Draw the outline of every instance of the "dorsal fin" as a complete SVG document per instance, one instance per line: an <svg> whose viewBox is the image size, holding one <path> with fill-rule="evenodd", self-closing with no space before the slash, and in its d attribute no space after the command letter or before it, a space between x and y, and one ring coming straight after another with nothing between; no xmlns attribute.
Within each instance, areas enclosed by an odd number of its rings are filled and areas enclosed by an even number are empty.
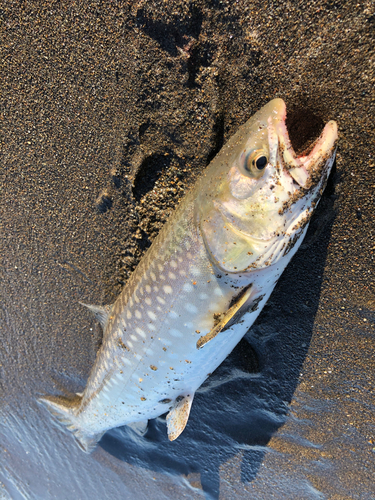
<svg viewBox="0 0 375 500"><path fill-rule="evenodd" d="M250 301L251 297L254 293L252 289L252 285L250 284L236 297L234 302L220 320L209 333L199 338L196 345L197 349L201 349L204 345L217 336L219 333L233 324L237 318L237 314L244 305Z"/></svg>
<svg viewBox="0 0 375 500"><path fill-rule="evenodd" d="M97 320L100 322L101 326L104 330L108 317L112 309L113 305L113 304L109 305L99 306L88 304L82 302L78 302L82 305L86 307L92 312L93 312Z"/></svg>
<svg viewBox="0 0 375 500"><path fill-rule="evenodd" d="M175 440L183 431L187 423L189 416L194 394L189 394L185 396L180 396L176 398L175 403L173 407L168 414L166 418L167 424L168 437L170 441Z"/></svg>

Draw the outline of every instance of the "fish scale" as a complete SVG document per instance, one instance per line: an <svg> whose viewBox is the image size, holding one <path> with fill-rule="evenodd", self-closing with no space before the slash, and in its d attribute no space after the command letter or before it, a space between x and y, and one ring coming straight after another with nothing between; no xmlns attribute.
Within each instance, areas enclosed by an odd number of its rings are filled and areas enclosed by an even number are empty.
<svg viewBox="0 0 375 500"><path fill-rule="evenodd" d="M303 240L312 213L322 193L334 159L337 130L336 122L328 122L308 156L297 158L290 143L285 125L286 114L285 103L279 98L266 105L237 132L222 149L164 226L130 278L126 286L112 306L87 306L95 313L103 328L103 342L89 377L84 393L71 400L51 396L41 399L52 413L72 431L80 447L89 453L108 429L128 424L145 430L147 421L167 412L168 439L175 440L186 426L195 392L232 350L255 321L271 293L279 277Z"/></svg>

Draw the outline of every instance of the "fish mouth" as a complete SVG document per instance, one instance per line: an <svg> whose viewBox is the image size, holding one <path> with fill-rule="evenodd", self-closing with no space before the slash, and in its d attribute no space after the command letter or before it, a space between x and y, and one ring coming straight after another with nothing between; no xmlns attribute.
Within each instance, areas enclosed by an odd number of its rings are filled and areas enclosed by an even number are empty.
<svg viewBox="0 0 375 500"><path fill-rule="evenodd" d="M322 132L313 144L308 155L297 156L293 149L285 123L286 113L276 127L279 139L278 150L280 162L283 166L285 170L293 179L299 188L302 188L305 193L315 187L324 175L329 169L331 165L330 159L334 156L334 152L338 136L338 130L336 121L329 121L325 126Z"/></svg>

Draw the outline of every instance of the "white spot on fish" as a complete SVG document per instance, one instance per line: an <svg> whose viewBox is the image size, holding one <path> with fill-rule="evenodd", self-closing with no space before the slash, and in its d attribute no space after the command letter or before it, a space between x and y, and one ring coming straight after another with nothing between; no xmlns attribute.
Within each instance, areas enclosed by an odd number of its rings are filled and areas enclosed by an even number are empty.
<svg viewBox="0 0 375 500"><path fill-rule="evenodd" d="M163 289L166 294L172 294L173 292L173 290L171 286L167 285L166 285L162 287L164 288Z"/></svg>
<svg viewBox="0 0 375 500"><path fill-rule="evenodd" d="M126 358L124 358L123 361L123 363L129 366L132 366L132 364L130 360ZM129 341L128 344L130 344Z"/></svg>
<svg viewBox="0 0 375 500"><path fill-rule="evenodd" d="M151 292L151 286L150 285L146 285L145 288L146 292L149 293Z"/></svg>
<svg viewBox="0 0 375 500"><path fill-rule="evenodd" d="M134 356L137 360L141 360L142 356L140 354L136 353L135 352Z"/></svg>
<svg viewBox="0 0 375 500"><path fill-rule="evenodd" d="M132 313L129 311L131 310L127 310L127 311L126 315L128 319L131 319L132 317Z"/></svg>
<svg viewBox="0 0 375 500"><path fill-rule="evenodd" d="M199 299L202 300L206 300L208 297L208 295L204 293L200 293L199 295Z"/></svg>
<svg viewBox="0 0 375 500"><path fill-rule="evenodd" d="M135 311L135 316L137 319L141 319L142 317L142 315L140 311L138 310Z"/></svg>
<svg viewBox="0 0 375 500"><path fill-rule="evenodd" d="M169 331L170 335L174 336L172 337L176 337L180 338L184 336L183 335L179 330L175 329L170 329Z"/></svg>
<svg viewBox="0 0 375 500"><path fill-rule="evenodd" d="M195 266L191 266L190 269L190 273L194 274L194 276L199 276L201 273L199 268Z"/></svg>
<svg viewBox="0 0 375 500"><path fill-rule="evenodd" d="M139 304L140 300L135 294L134 299L137 304L138 302Z"/></svg>
<svg viewBox="0 0 375 500"><path fill-rule="evenodd" d="M194 325L192 322L186 322L185 324L184 322L184 327L191 329L195 326Z"/></svg>
<svg viewBox="0 0 375 500"><path fill-rule="evenodd" d="M151 320L155 321L157 318L156 314L153 312L149 310L148 312L147 310L147 314Z"/></svg>
<svg viewBox="0 0 375 500"><path fill-rule="evenodd" d="M216 287L214 291L214 294L218 296L223 296L223 294L220 288L218 287Z"/></svg>
<svg viewBox="0 0 375 500"><path fill-rule="evenodd" d="M154 353L154 351L152 349L148 348L145 350L145 354L148 355L153 355Z"/></svg>
<svg viewBox="0 0 375 500"><path fill-rule="evenodd" d="M170 262L171 267L176 268L177 268L177 264L176 261L172 260Z"/></svg>
<svg viewBox="0 0 375 500"><path fill-rule="evenodd" d="M146 334L143 329L142 329L138 327L137 326L135 330L141 337L145 338L146 336Z"/></svg>
<svg viewBox="0 0 375 500"><path fill-rule="evenodd" d="M137 341L137 337L134 335L130 335L130 337L133 341Z"/></svg>
<svg viewBox="0 0 375 500"><path fill-rule="evenodd" d="M159 271L163 271L164 267L159 263L158 262L157 267Z"/></svg>
<svg viewBox="0 0 375 500"><path fill-rule="evenodd" d="M148 296L145 300L145 303L150 306L151 306L152 302L150 298Z"/></svg>
<svg viewBox="0 0 375 500"><path fill-rule="evenodd" d="M179 318L179 315L174 311L170 311L168 315L170 318L175 319Z"/></svg>
<svg viewBox="0 0 375 500"><path fill-rule="evenodd" d="M163 305L166 303L165 301L162 297L158 296L156 298L159 303Z"/></svg>
<svg viewBox="0 0 375 500"><path fill-rule="evenodd" d="M183 270L179 270L179 274L182 276L186 276L186 272Z"/></svg>
<svg viewBox="0 0 375 500"><path fill-rule="evenodd" d="M150 276L153 281L156 281L157 280L156 276L154 272L150 272Z"/></svg>
<svg viewBox="0 0 375 500"><path fill-rule="evenodd" d="M133 347L133 343L132 342L128 340L127 343L128 347L132 348Z"/></svg>
<svg viewBox="0 0 375 500"><path fill-rule="evenodd" d="M192 314L196 314L198 310L197 307L190 303L186 304L185 303L184 309L185 307L185 310Z"/></svg>
<svg viewBox="0 0 375 500"><path fill-rule="evenodd" d="M169 271L168 276L169 278L174 280L176 279L176 275L174 273L170 272Z"/></svg>
<svg viewBox="0 0 375 500"><path fill-rule="evenodd" d="M194 289L193 285L189 283L186 283L183 285L183 289L184 291L189 293L193 291Z"/></svg>
<svg viewBox="0 0 375 500"><path fill-rule="evenodd" d="M151 331L156 331L156 329L155 325L154 325L150 323L149 325L148 323L148 329Z"/></svg>
<svg viewBox="0 0 375 500"><path fill-rule="evenodd" d="M165 281L166 279L165 275L162 274L160 275L159 276L160 279Z"/></svg>

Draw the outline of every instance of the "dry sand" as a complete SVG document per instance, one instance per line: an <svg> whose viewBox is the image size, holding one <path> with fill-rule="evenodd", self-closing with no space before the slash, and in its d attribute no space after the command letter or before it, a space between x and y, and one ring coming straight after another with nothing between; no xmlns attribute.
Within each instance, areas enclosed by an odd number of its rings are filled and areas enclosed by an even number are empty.
<svg viewBox="0 0 375 500"><path fill-rule="evenodd" d="M193 499L206 498L235 499L369 499L375 497L374 362L374 230L374 37L374 3L332 0L299 2L234 0L170 2L2 2L0 10L1 116L0 217L0 429L0 499ZM69 435L56 428L36 400L41 393L68 394L83 389L101 339L100 328L78 302L109 303L116 297L134 267L178 200L237 127L274 96L287 101L289 130L296 149L301 151L329 119L338 120L340 135L337 164L303 247L290 265L253 330L239 346L196 396L187 429L175 443L168 443L163 420L156 420L142 441L125 429L108 433L92 456L81 454Z"/></svg>

